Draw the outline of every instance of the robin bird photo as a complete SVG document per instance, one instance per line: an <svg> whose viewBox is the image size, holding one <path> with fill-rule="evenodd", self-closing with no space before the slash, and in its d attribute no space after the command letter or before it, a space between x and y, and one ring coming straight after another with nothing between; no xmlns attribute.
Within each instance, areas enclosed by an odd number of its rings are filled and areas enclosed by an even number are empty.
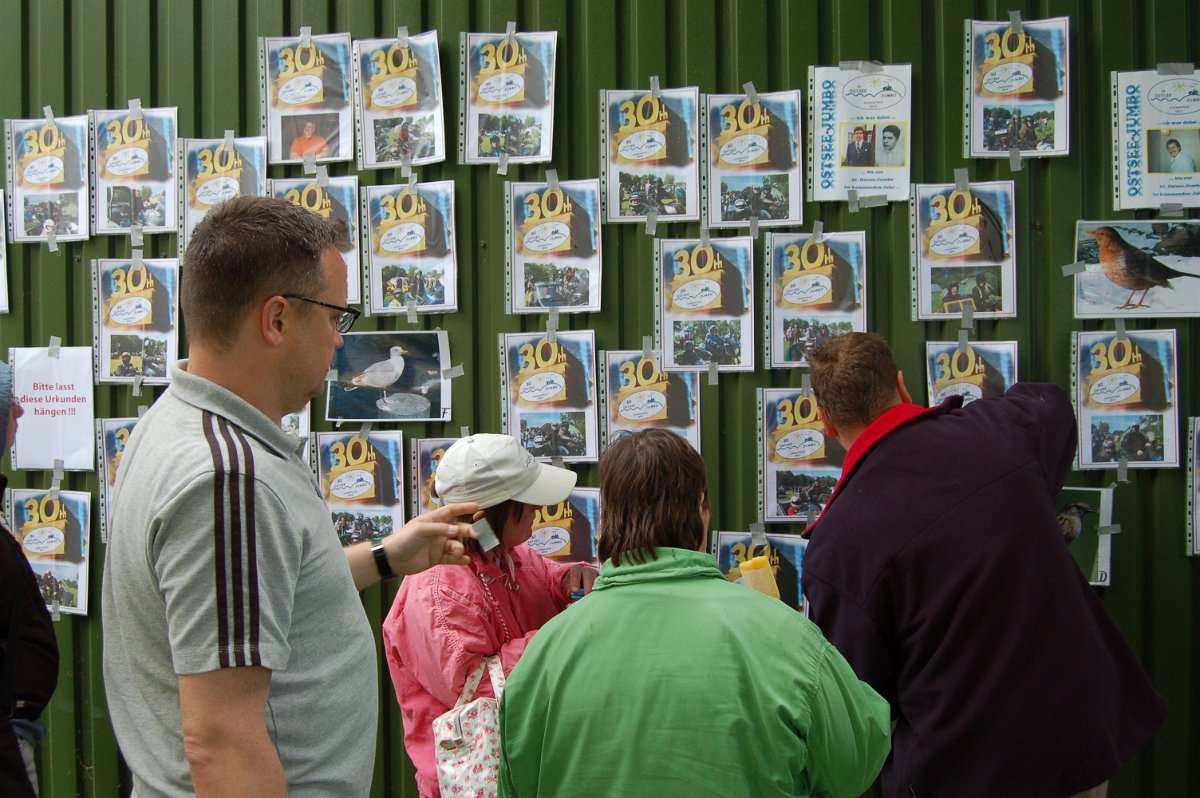
<svg viewBox="0 0 1200 798"><path fill-rule="evenodd" d="M1083 527L1083 519L1087 514L1097 512L1085 503L1077 501L1072 501L1065 505L1063 509L1057 514L1057 520L1065 541L1070 546L1081 534Z"/></svg>
<svg viewBox="0 0 1200 798"><path fill-rule="evenodd" d="M1163 264L1149 254L1126 242L1115 229L1109 226L1104 226L1085 232L1097 239L1099 250L1099 263L1106 278L1117 286L1129 290L1130 294L1126 301L1115 309L1150 308L1146 300L1149 290L1155 287L1173 288L1169 281L1181 277L1191 277L1200 279L1200 275L1181 272ZM1138 302L1134 304L1133 297L1139 291L1143 292Z"/></svg>

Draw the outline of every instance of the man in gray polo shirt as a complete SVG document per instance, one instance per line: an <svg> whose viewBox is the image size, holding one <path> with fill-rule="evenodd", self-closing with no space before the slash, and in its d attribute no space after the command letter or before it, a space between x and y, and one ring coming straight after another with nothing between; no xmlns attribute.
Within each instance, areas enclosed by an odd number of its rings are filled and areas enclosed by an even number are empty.
<svg viewBox="0 0 1200 798"><path fill-rule="evenodd" d="M219 206L197 227L185 256L181 301L191 356L172 367L172 385L136 426L120 465L103 585L104 674L112 721L139 796L367 795L371 783L378 712L374 637L356 592L396 573L413 573L441 563L467 563L459 536L471 536L470 527L452 520L478 507L454 504L413 520L381 543L340 548L316 480L300 456L301 443L280 429L279 420L323 391L326 371L358 311L346 309L346 267L337 249L346 228L280 200L242 196Z"/></svg>

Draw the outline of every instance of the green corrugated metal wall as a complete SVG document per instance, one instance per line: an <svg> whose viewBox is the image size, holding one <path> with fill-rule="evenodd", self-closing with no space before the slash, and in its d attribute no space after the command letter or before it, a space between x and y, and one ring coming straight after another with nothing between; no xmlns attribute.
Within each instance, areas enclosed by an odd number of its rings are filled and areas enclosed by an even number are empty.
<svg viewBox="0 0 1200 798"><path fill-rule="evenodd" d="M698 84L702 92L734 92L751 79L759 91L806 88L807 66L861 58L913 63L913 181L948 182L955 167L969 166L972 179L1008 179L1008 162L965 162L960 156L963 19L1004 19L1014 7L1028 19L1065 15L1072 19L1072 136L1070 157L1027 162L1017 174L1019 318L977 324L977 337L1020 341L1020 379L1070 383L1070 331L1102 326L1073 320L1069 288L1058 267L1073 260L1073 221L1132 216L1111 212L1109 71L1196 60L1200 5L1196 0L1090 0L999 3L958 0L446 0L0 0L0 118L33 118L48 103L61 115L122 106L137 96L145 106L176 105L182 135L259 134L256 37L294 33L304 24L316 33L348 31L357 38L437 28L450 110L457 106L458 32L501 30L513 19L520 30L558 30L559 54L554 164L561 179L598 176L598 90L647 86L650 75L660 75L664 87ZM1154 742L1112 785L1113 797L1200 795L1199 691L1194 688L1200 655L1198 562L1184 558L1184 469L1134 473L1115 495L1114 586L1103 591L1104 600L1171 704L1171 717ZM452 424L403 426L406 436L456 434L460 425L496 431L500 418L496 334L540 327L544 320L504 314L504 180L494 170L448 163L420 169L422 180L456 180L461 312L421 321L450 331L453 361L465 363L466 375L458 380ZM98 590L104 546L97 544L91 566L93 614L87 618L63 618L56 627L63 658L58 692L45 717L51 732L39 755L44 796L123 795L129 788L108 721L101 677ZM67 344L92 344L90 259L128 255L128 239L103 238L66 246L58 257L32 245L8 247L12 314L0 318L0 346L39 345L56 333ZM866 229L870 262L870 327L891 340L914 393L920 393L925 340L955 339L956 325L909 321L908 218L905 203L851 214L845 204L807 204L805 219L823 219L827 231ZM745 529L756 517L755 388L799 384L799 372L758 370L702 386L703 449L713 483L714 529ZM595 329L600 348L637 348L653 328L651 239L634 226L605 226L603 313L562 319L563 328ZM415 795L389 680L380 659L383 706L374 790L375 795ZM1200 415L1200 371L1193 366L1200 321L1161 320L1130 325L1179 329L1179 382L1184 416ZM126 388L97 387L97 416L134 415L137 402ZM376 624L385 615L395 588L364 593L366 609ZM175 255L175 236L148 237L147 257ZM96 475L70 475L66 488L96 491ZM397 172L360 173L362 184L400 182ZM1112 474L1074 474L1073 485L1107 485ZM14 474L13 485L44 486L48 474ZM510 179L539 179L542 168L510 168ZM698 235L693 224L666 226L667 235ZM581 484L595 484L595 466L581 468ZM367 319L357 329L381 328L398 322ZM299 174L273 166L271 177ZM448 150L457 147L457 134L451 125Z"/></svg>

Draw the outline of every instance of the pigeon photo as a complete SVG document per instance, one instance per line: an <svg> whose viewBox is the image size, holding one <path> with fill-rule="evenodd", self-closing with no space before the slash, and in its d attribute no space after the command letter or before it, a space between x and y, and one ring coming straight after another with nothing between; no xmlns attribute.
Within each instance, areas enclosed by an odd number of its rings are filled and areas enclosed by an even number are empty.
<svg viewBox="0 0 1200 798"><path fill-rule="evenodd" d="M1200 317L1200 221L1122 221L1078 221L1076 227L1076 261L1085 265L1085 270L1075 275L1075 318L1153 317Z"/></svg>

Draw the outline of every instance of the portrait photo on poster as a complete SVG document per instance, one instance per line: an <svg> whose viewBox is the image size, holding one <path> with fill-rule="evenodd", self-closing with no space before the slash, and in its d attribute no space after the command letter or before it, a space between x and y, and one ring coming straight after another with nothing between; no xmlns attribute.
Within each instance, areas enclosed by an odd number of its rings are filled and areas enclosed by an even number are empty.
<svg viewBox="0 0 1200 798"><path fill-rule="evenodd" d="M303 163L310 155L317 163L352 160L354 122L352 90L351 39L349 32L309 36L307 43L299 37L267 37L259 39L261 107L266 124L270 163Z"/></svg>
<svg viewBox="0 0 1200 798"><path fill-rule="evenodd" d="M842 66L810 66L809 71L809 199L817 201L848 201L850 191L863 198L880 196L885 202L902 201L908 197L910 188L910 153L912 142L912 68L910 64L864 65L850 62Z"/></svg>
<svg viewBox="0 0 1200 798"><path fill-rule="evenodd" d="M1200 99L1200 78L1193 73L1182 75L1160 75L1157 70L1112 73L1112 96L1114 171L1114 209L1119 210L1145 208L1154 209L1173 204L1189 208L1200 206Z"/></svg>

